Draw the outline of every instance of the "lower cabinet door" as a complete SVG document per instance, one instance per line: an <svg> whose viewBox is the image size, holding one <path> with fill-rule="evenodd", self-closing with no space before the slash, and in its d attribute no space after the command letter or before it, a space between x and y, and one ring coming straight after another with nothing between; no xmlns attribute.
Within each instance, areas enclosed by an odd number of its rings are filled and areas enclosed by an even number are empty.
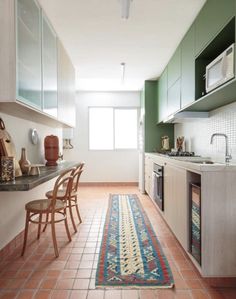
<svg viewBox="0 0 236 299"><path fill-rule="evenodd" d="M165 219L173 232L185 250L189 249L188 248L188 227L189 229L188 220L188 213L187 190L187 177L186 170L181 168L175 167L168 164L164 166L164 207L165 205L164 215Z"/></svg>

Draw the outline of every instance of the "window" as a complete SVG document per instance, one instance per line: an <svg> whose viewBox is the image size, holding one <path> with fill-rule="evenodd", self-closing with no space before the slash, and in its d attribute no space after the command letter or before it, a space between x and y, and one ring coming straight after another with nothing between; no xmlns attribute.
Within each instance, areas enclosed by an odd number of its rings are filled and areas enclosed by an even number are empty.
<svg viewBox="0 0 236 299"><path fill-rule="evenodd" d="M103 150L109 150L113 149L113 112L112 108L89 108L89 147L90 149Z"/></svg>
<svg viewBox="0 0 236 299"><path fill-rule="evenodd" d="M138 110L135 108L129 108L89 107L89 150L104 150L127 149L137 149L137 139L138 135L137 131L138 115Z"/></svg>

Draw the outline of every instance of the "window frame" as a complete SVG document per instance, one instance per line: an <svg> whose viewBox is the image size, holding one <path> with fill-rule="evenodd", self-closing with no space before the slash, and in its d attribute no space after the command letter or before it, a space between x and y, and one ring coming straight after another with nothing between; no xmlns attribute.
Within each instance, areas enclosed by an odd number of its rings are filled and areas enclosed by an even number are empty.
<svg viewBox="0 0 236 299"><path fill-rule="evenodd" d="M115 151L119 152L120 151L137 151L139 143L138 140L139 132L138 134L139 129L138 128L139 124L140 108L141 107L135 106L92 106L88 106L88 150L91 151L100 151L98 152L105 151L109 151L107 152ZM91 108L111 108L113 111L113 149L91 149L90 146L90 114L89 112ZM136 148L115 148L115 110L136 110L137 112L137 131L136 133L137 137Z"/></svg>

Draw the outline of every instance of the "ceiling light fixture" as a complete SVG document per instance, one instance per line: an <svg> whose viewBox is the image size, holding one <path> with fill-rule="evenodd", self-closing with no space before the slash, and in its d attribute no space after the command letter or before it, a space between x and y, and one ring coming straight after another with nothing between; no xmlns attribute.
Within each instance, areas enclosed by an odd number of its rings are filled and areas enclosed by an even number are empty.
<svg viewBox="0 0 236 299"><path fill-rule="evenodd" d="M130 3L133 1L131 0L120 0L121 4L121 18L124 19L128 19L129 17Z"/></svg>
<svg viewBox="0 0 236 299"><path fill-rule="evenodd" d="M120 64L121 68L121 83L124 83L125 71L125 63L123 62Z"/></svg>

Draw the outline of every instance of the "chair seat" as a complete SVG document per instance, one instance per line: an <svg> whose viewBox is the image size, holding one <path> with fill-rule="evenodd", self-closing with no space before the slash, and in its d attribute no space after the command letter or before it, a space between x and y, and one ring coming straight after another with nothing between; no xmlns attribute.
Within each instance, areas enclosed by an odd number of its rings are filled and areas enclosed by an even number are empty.
<svg viewBox="0 0 236 299"><path fill-rule="evenodd" d="M57 194L57 198L60 199L64 199L65 195L65 190L58 190ZM47 198L52 198L53 194L53 190L48 191L46 194L45 194Z"/></svg>
<svg viewBox="0 0 236 299"><path fill-rule="evenodd" d="M47 224L50 224L55 256L58 257L59 253L57 243L55 224L63 221L65 226L67 236L70 242L71 241L71 237L67 220L67 213L66 215L67 204L66 200L56 198L58 190L62 190L62 188L65 184L67 190L65 194L69 194L72 187L73 180L73 176L71 175L76 168L73 167L68 169L58 176L54 185L53 197L35 200L29 202L25 205L26 215L26 220L25 225L23 246L21 254L23 256L25 252L29 228L29 223L33 223L38 225L37 239L41 238L40 237L41 231L41 225L43 224L45 225L44 232ZM44 220L44 216L47 218Z"/></svg>
<svg viewBox="0 0 236 299"><path fill-rule="evenodd" d="M48 212L49 207L51 203L51 200L47 199L41 199L37 200L31 201L26 204L25 208L27 211L36 212L36 213L39 212L45 213ZM56 200L55 209L55 211L58 211L63 209L67 206L66 205L63 201L59 200Z"/></svg>
<svg viewBox="0 0 236 299"><path fill-rule="evenodd" d="M60 199L64 199L65 195L65 190L61 189L63 190L58 190L57 194L57 198ZM45 194L47 198L52 198L53 194L53 190L48 191L46 194ZM71 197L75 197L76 196L78 192L76 191L72 191L71 193Z"/></svg>
<svg viewBox="0 0 236 299"><path fill-rule="evenodd" d="M71 197L74 197L78 195L78 191L72 191L71 193Z"/></svg>
<svg viewBox="0 0 236 299"><path fill-rule="evenodd" d="M79 166L71 171L72 181L72 183L69 190L67 187L67 184L62 184L61 187L63 188L58 188L55 196L57 200L61 200L65 202L66 200L67 204L67 207L69 211L72 224L75 232L77 232L77 228L74 220L72 208L74 207L79 219L80 223L82 222L81 216L80 215L77 201L78 191L78 185L80 176L83 170L84 163L82 163ZM54 190L49 190L51 191L46 192L45 196L49 199L53 199L54 195ZM45 227L43 231L45 231L46 227L46 224Z"/></svg>

